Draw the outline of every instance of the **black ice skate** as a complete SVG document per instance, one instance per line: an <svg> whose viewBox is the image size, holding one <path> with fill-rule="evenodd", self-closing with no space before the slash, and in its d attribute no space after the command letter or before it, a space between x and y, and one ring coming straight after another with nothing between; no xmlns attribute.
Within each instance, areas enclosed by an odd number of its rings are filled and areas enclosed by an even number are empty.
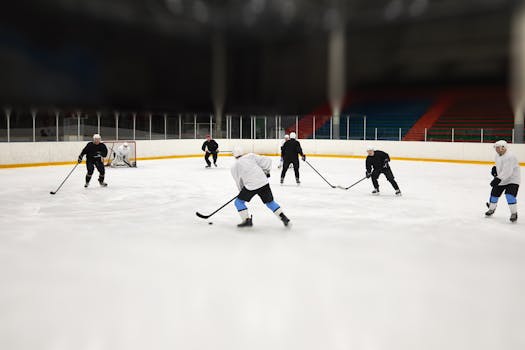
<svg viewBox="0 0 525 350"><path fill-rule="evenodd" d="M211 168L211 165L206 165L205 168Z"/></svg>
<svg viewBox="0 0 525 350"><path fill-rule="evenodd" d="M103 182L104 181L99 181L100 186L103 187L107 187L107 183Z"/></svg>
<svg viewBox="0 0 525 350"><path fill-rule="evenodd" d="M89 182L86 182L84 186L86 189L89 185Z"/></svg>
<svg viewBox="0 0 525 350"><path fill-rule="evenodd" d="M280 184L283 184L284 180L284 178L281 178L280 180Z"/></svg>
<svg viewBox="0 0 525 350"><path fill-rule="evenodd" d="M512 222L516 222L518 217L517 213L513 213L513 215L512 213L509 220Z"/></svg>
<svg viewBox="0 0 525 350"><path fill-rule="evenodd" d="M245 219L245 221L237 225L239 227L252 227L253 225L251 216L250 218Z"/></svg>
<svg viewBox="0 0 525 350"><path fill-rule="evenodd" d="M214 163L214 166L217 167L217 165L218 164Z"/></svg>
<svg viewBox="0 0 525 350"><path fill-rule="evenodd" d="M288 226L288 225L290 221L286 216L284 213L280 213L279 216L284 225L284 226Z"/></svg>
<svg viewBox="0 0 525 350"><path fill-rule="evenodd" d="M495 212L495 209L489 209L486 213L485 211L485 216L490 217L488 216L492 216Z"/></svg>
<svg viewBox="0 0 525 350"><path fill-rule="evenodd" d="M299 185L300 185L301 182L300 182L299 178L296 178L296 184Z"/></svg>
<svg viewBox="0 0 525 350"><path fill-rule="evenodd" d="M402 195L400 189L397 189L395 193L396 196L401 196Z"/></svg>
<svg viewBox="0 0 525 350"><path fill-rule="evenodd" d="M380 193L379 189L377 188L375 189L371 192L373 195L379 195Z"/></svg>

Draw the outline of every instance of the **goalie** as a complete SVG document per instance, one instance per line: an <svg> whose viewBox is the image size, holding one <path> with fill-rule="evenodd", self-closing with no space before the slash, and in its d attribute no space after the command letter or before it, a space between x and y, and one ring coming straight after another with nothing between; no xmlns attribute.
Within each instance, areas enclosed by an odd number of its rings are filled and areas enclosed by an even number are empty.
<svg viewBox="0 0 525 350"><path fill-rule="evenodd" d="M126 142L121 145L117 147L116 151L114 152L113 153L114 158L110 165L113 167L118 167L127 166L132 167L136 165L131 163L129 158L130 152L130 148L127 142Z"/></svg>

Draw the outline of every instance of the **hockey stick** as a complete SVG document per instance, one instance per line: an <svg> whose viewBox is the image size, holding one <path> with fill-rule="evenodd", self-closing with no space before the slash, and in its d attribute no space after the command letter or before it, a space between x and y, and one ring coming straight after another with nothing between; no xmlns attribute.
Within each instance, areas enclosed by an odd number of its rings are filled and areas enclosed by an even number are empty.
<svg viewBox="0 0 525 350"><path fill-rule="evenodd" d="M69 173L59 186L55 191L50 191L50 195L51 194L53 195L57 193L62 186L73 172L80 163L77 163Z"/></svg>
<svg viewBox="0 0 525 350"><path fill-rule="evenodd" d="M328 180L321 175L308 161L304 160L306 164L307 163L322 179L331 187L334 188L337 187L328 182Z"/></svg>
<svg viewBox="0 0 525 350"><path fill-rule="evenodd" d="M216 213L229 204L237 198L237 194L236 196L223 205L213 212L212 213L208 215L204 215L198 212L196 212L196 215L201 218L206 219L210 217Z"/></svg>
<svg viewBox="0 0 525 350"><path fill-rule="evenodd" d="M366 179L367 178L366 176L364 177L353 184L349 186L345 187L340 186L338 185L337 187L344 190L347 190L352 187L356 185Z"/></svg>

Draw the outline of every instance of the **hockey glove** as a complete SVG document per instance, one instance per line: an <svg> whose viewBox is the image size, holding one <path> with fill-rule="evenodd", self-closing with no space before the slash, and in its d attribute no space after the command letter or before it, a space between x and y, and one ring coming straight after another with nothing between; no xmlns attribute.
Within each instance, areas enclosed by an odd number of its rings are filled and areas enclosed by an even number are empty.
<svg viewBox="0 0 525 350"><path fill-rule="evenodd" d="M306 156L304 154L302 157L303 162L304 161L306 160Z"/></svg>
<svg viewBox="0 0 525 350"><path fill-rule="evenodd" d="M499 185L499 184L502 180L496 177L490 182L490 186L495 187Z"/></svg>
<svg viewBox="0 0 525 350"><path fill-rule="evenodd" d="M492 176L496 177L497 175L497 171L496 166L493 166L491 170L491 172Z"/></svg>
<svg viewBox="0 0 525 350"><path fill-rule="evenodd" d="M78 163L81 163L83 158L83 156L79 156L78 159Z"/></svg>
<svg viewBox="0 0 525 350"><path fill-rule="evenodd" d="M364 174L366 174L366 178L370 178L371 177L371 173L368 172L368 171Z"/></svg>
<svg viewBox="0 0 525 350"><path fill-rule="evenodd" d="M270 172L265 172L266 177L269 178L270 178Z"/></svg>

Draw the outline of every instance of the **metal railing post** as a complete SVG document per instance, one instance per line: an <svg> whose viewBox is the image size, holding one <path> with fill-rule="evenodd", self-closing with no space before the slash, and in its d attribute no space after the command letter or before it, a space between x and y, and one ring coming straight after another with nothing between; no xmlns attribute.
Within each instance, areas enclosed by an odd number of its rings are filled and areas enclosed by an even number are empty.
<svg viewBox="0 0 525 350"><path fill-rule="evenodd" d="M313 138L315 141L316 137L316 117L314 114L313 119Z"/></svg>
<svg viewBox="0 0 525 350"><path fill-rule="evenodd" d="M197 117L195 113L194 116L194 139L197 139Z"/></svg>
<svg viewBox="0 0 525 350"><path fill-rule="evenodd" d="M100 112L96 112L97 118L97 133L100 134L100 126L101 114Z"/></svg>
<svg viewBox="0 0 525 350"><path fill-rule="evenodd" d="M136 140L136 113L134 113L136 112L132 113L133 129L133 140Z"/></svg>
<svg viewBox="0 0 525 350"><path fill-rule="evenodd" d="M167 115L168 114L164 113L164 139L167 140Z"/></svg>
<svg viewBox="0 0 525 350"><path fill-rule="evenodd" d="M152 114L150 113L148 114L149 118L149 140L152 140Z"/></svg>
<svg viewBox="0 0 525 350"><path fill-rule="evenodd" d="M402 139L402 130L403 129L399 128L399 141L403 140Z"/></svg>
<svg viewBox="0 0 525 350"><path fill-rule="evenodd" d="M212 132L213 126L212 116L210 113L209 122L209 134L213 139L213 130Z"/></svg>
<svg viewBox="0 0 525 350"><path fill-rule="evenodd" d="M349 134L350 130L349 123L349 116L346 117L347 125L347 140L349 140Z"/></svg>
<svg viewBox="0 0 525 350"><path fill-rule="evenodd" d="M119 140L119 135L118 131L119 127L119 114L116 110L114 113L115 121L115 140Z"/></svg>
<svg viewBox="0 0 525 350"><path fill-rule="evenodd" d="M182 139L182 118L180 113L178 116L179 132L179 139Z"/></svg>
<svg viewBox="0 0 525 350"><path fill-rule="evenodd" d="M10 120L11 110L7 108L3 111L5 111L6 118L7 136L7 142L10 142Z"/></svg>
<svg viewBox="0 0 525 350"><path fill-rule="evenodd" d="M454 131L455 131L453 127L451 130L451 142L454 142L454 135L455 137Z"/></svg>
<svg viewBox="0 0 525 350"><path fill-rule="evenodd" d="M364 116L363 121L364 125L363 123L363 140L366 140L366 116Z"/></svg>
<svg viewBox="0 0 525 350"><path fill-rule="evenodd" d="M480 142L483 143L484 139L484 131L482 127L480 130Z"/></svg>
<svg viewBox="0 0 525 350"><path fill-rule="evenodd" d="M375 139L377 142L377 126L375 129Z"/></svg>
<svg viewBox="0 0 525 350"><path fill-rule="evenodd" d="M427 142L427 128L425 128L424 131L424 141Z"/></svg>
<svg viewBox="0 0 525 350"><path fill-rule="evenodd" d="M333 138L333 114L330 119L330 140L334 139Z"/></svg>
<svg viewBox="0 0 525 350"><path fill-rule="evenodd" d="M78 110L76 115L77 117L77 141L81 140L80 139L80 120L81 112L79 111Z"/></svg>
<svg viewBox="0 0 525 350"><path fill-rule="evenodd" d="M55 110L56 126L56 140L58 143L59 139L59 116L60 112L57 110L56 112Z"/></svg>
<svg viewBox="0 0 525 350"><path fill-rule="evenodd" d="M514 143L515 137L515 130L513 127L512 132L512 137L511 140L512 138L512 143Z"/></svg>
<svg viewBox="0 0 525 350"><path fill-rule="evenodd" d="M240 126L239 135L239 139L242 139L242 115L238 118L240 118Z"/></svg>
<svg viewBox="0 0 525 350"><path fill-rule="evenodd" d="M33 127L33 142L36 142L36 115L37 113L35 109L32 109L31 111Z"/></svg>

